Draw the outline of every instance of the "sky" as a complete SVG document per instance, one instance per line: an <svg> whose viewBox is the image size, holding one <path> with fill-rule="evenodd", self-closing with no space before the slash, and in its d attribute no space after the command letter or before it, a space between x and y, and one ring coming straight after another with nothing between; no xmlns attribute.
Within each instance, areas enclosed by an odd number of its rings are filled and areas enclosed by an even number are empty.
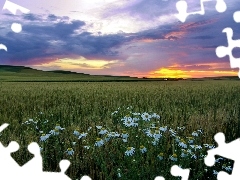
<svg viewBox="0 0 240 180"><path fill-rule="evenodd" d="M26 0L12 0L10 1L31 11L27 14L19 11L15 14L4 8L0 14L0 44L6 45L7 51L0 49L0 65L17 65L30 67L46 71L55 70L64 70L96 75L109 75L156 78L168 77L187 78L193 78L219 76L237 76L239 69L230 67L230 62L228 56L221 58L217 57L215 51L218 46L228 46L226 34L221 31L227 27L233 28L233 40L240 39L240 23L236 23L233 19L233 13L240 10L240 3L235 0L226 0L227 10L220 14L215 7L217 0L209 0L204 3L205 15L196 14L188 16L185 22L179 21L175 15L178 13L176 6L177 0L73 0L69 1L65 0L36 0L32 1ZM188 7L188 12L196 12L201 10L200 0L186 0ZM18 33L12 31L10 26L14 23L20 23L22 26L22 31ZM240 48L234 48L232 52L235 58L240 58ZM2 9L6 2L5 0L0 0L0 6Z"/></svg>

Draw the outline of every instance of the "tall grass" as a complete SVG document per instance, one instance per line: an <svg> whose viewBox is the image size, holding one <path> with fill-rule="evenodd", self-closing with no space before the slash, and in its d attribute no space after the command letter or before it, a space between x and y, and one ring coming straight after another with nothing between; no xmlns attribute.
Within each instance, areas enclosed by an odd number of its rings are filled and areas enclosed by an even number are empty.
<svg viewBox="0 0 240 180"><path fill-rule="evenodd" d="M1 142L6 146L11 141L17 141L22 148L12 155L20 165L24 164L33 156L27 152L27 145L31 142L38 142L43 149L42 153L44 161L44 171L58 171L58 164L63 157L71 160L71 165L67 173L72 179L79 179L84 173L95 179L117 179L120 172L122 179L152 179L157 176L163 176L167 179L177 179L169 174L171 165L180 163L185 168L192 167L190 179L205 179L212 176L212 171L205 171L206 167L201 158L197 161L190 159L182 161L173 162L168 157L175 153L180 153L181 148L173 148L172 145L177 146L174 138L169 133L164 135L159 145L152 146L148 138L144 136L142 129L149 127L152 122L141 124L137 127L128 128L123 125L121 119L131 112L147 113L156 113L160 115L160 120L153 120L156 126L162 127L167 126L176 130L180 127L185 127L184 131L178 132L178 136L186 140L192 132L200 129L204 129L204 134L196 140L198 144L214 143L213 136L220 131L225 133L227 142L239 138L240 128L240 88L239 81L180 81L176 82L137 82L71 83L10 83L4 82L0 83L0 124L7 122L11 125L1 134ZM103 126L109 131L121 133L125 131L130 135L128 142L124 143L121 138L107 142L101 147L93 146L97 138L105 138L104 134L99 136L99 130L95 126ZM40 142L41 135L54 129L57 123L65 130L59 130L59 134L48 139L44 142ZM79 139L72 133L77 129L81 132L88 132L87 137ZM134 147L136 151L133 156L126 156L124 153L128 147ZM148 150L145 155L138 151L141 145L146 146ZM156 156L162 151L166 160L160 161ZM73 148L74 155L66 154L67 148ZM29 119L39 122L26 124ZM111 115L116 110L120 113L115 116ZM88 145L92 148L88 149L83 147ZM206 149L200 151L206 154ZM88 131L89 127L93 128Z"/></svg>

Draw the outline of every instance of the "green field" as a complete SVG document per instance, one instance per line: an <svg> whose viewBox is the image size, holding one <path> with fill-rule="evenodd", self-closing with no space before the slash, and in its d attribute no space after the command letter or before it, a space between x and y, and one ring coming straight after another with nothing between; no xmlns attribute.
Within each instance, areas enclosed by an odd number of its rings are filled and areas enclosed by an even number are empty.
<svg viewBox="0 0 240 180"><path fill-rule="evenodd" d="M225 133L227 143L240 137L240 86L238 77L226 77L194 79L187 80L163 78L155 79L114 76L95 76L64 71L55 71L47 72L24 67L0 66L0 124L7 123L11 124L1 134L1 142L6 146L12 141L17 141L20 145L20 150L13 154L14 159L22 166L33 157L27 150L28 143L37 142L41 148L41 152L45 171L59 171L59 162L63 159L69 159L71 163L66 175L75 180L84 175L88 175L93 179L120 179L124 180L131 179L153 179L157 176L162 176L171 180L180 179L170 174L170 169L173 164L180 165L184 168L191 168L190 179L196 180L215 179L214 170L218 171L223 170L231 173L232 161L223 159L213 167L204 166L204 158L211 146L218 146L214 141L213 136L220 131Z"/></svg>
<svg viewBox="0 0 240 180"><path fill-rule="evenodd" d="M27 145L31 142L37 142L41 147L45 171L59 171L58 163L63 159L68 159L72 162L67 172L70 178L77 179L86 174L93 179L153 179L157 176L163 176L167 179L179 179L170 175L170 167L175 164L180 165L184 168L191 168L190 179L214 179L213 170L222 170L224 165L232 167L232 161L223 160L214 167L205 167L203 159L208 149L206 144L215 144L213 136L220 131L225 133L227 142L238 138L240 134L240 81L226 80L216 81L212 80L200 81L193 81L188 80L184 81L132 82L0 82L0 125L6 122L10 124L1 134L1 142L6 146L12 141L17 141L20 145L21 149L12 155L21 166L33 157L27 150ZM138 127L125 127L122 120L124 118L138 118ZM156 112L161 118L151 117L148 121L140 116L144 113L151 115ZM57 134L52 134L44 141L40 141L40 137L44 137L53 129ZM136 149L133 155L128 156L124 153L132 147ZM95 146L95 142L103 142L102 147ZM194 149L192 145L201 145L202 149ZM61 130L54 129L58 124L65 129ZM161 135L158 140L153 143L155 136ZM88 134L84 137L78 138L83 132ZM71 150L75 151L73 155L67 155ZM180 147L180 143L185 144L187 147ZM177 161L173 161L171 156L175 157ZM167 131L162 130L167 125ZM184 152L186 156L180 157ZM204 133L199 133L201 128ZM145 147L147 151L142 153ZM128 138L123 137L128 134ZM188 148L192 151L187 152ZM133 113L141 113L139 115ZM101 134L98 132L106 132ZM197 138L194 134L198 134Z"/></svg>

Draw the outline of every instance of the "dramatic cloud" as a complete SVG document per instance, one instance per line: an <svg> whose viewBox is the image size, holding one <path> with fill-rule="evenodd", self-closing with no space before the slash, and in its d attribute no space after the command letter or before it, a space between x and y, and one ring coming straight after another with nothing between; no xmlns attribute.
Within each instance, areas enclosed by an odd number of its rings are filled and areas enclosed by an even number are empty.
<svg viewBox="0 0 240 180"><path fill-rule="evenodd" d="M31 10L31 14L22 14L14 15L6 11L2 11L0 26L0 44L7 45L8 51L0 50L0 64L24 65L46 70L59 69L63 69L92 74L105 74L120 75L143 76L182 76L186 77L206 75L231 74L236 72L230 68L228 57L218 58L215 53L216 46L228 46L227 41L226 34L221 31L226 27L231 27L234 31L234 35L233 39L240 39L240 23L235 23L233 19L233 13L240 9L240 5L233 0L227 2L228 10L223 13L218 13L215 8L215 2L205 2L206 15L192 15L188 17L185 23L179 22L174 15L177 11L175 6L176 0L160 1L162 0L140 0L126 1L109 0L103 1L73 0L67 3L63 0L56 1L36 0L37 1L16 0L14 2ZM200 10L200 4L198 1L188 0L189 7L187 11L196 11ZM11 31L11 24L14 22L22 23L23 29L21 33L15 33ZM240 57L240 48L235 48L232 54L236 57ZM0 0L0 6L4 3Z"/></svg>

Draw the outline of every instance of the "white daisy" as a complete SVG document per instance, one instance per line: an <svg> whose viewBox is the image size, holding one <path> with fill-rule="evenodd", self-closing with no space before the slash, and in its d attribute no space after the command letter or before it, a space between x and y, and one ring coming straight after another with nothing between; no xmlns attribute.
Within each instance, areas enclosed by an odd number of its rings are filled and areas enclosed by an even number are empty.
<svg viewBox="0 0 240 180"><path fill-rule="evenodd" d="M130 134L126 133L126 131L123 131L122 136L123 139L125 139L129 137L129 135Z"/></svg>
<svg viewBox="0 0 240 180"><path fill-rule="evenodd" d="M90 149L90 146L84 146L85 149Z"/></svg>
<svg viewBox="0 0 240 180"><path fill-rule="evenodd" d="M171 134L171 136L175 137L177 133L177 132L170 128L169 131Z"/></svg>
<svg viewBox="0 0 240 180"><path fill-rule="evenodd" d="M97 129L102 129L102 126L96 126Z"/></svg>
<svg viewBox="0 0 240 180"><path fill-rule="evenodd" d="M59 124L56 124L55 129L60 130L64 130L66 128L62 128Z"/></svg>
<svg viewBox="0 0 240 180"><path fill-rule="evenodd" d="M192 137L188 137L188 143L190 144L194 143L194 138Z"/></svg>
<svg viewBox="0 0 240 180"><path fill-rule="evenodd" d="M182 139L178 136L177 137L176 135L175 140L178 144L181 140Z"/></svg>
<svg viewBox="0 0 240 180"><path fill-rule="evenodd" d="M120 137L120 134L116 132L111 132L107 134L107 136L115 138L113 137Z"/></svg>
<svg viewBox="0 0 240 180"><path fill-rule="evenodd" d="M164 153L160 152L162 153L159 153L157 157L161 160L164 158Z"/></svg>
<svg viewBox="0 0 240 180"><path fill-rule="evenodd" d="M42 134L40 138L40 141L45 141L49 138L50 134Z"/></svg>
<svg viewBox="0 0 240 180"><path fill-rule="evenodd" d="M139 118L135 117L133 119L134 122L141 120Z"/></svg>
<svg viewBox="0 0 240 180"><path fill-rule="evenodd" d="M73 149L72 148L68 148L66 152L68 155L73 155L74 153Z"/></svg>
<svg viewBox="0 0 240 180"><path fill-rule="evenodd" d="M187 144L186 143L182 138L178 145L183 148L187 148Z"/></svg>
<svg viewBox="0 0 240 180"><path fill-rule="evenodd" d="M173 161L177 161L177 154L174 153L174 154L170 156L170 159Z"/></svg>
<svg viewBox="0 0 240 180"><path fill-rule="evenodd" d="M109 135L108 133L104 139L105 143L106 142L110 141L111 137L110 133Z"/></svg>
<svg viewBox="0 0 240 180"><path fill-rule="evenodd" d="M160 119L160 116L158 114L154 113L151 115L153 118Z"/></svg>
<svg viewBox="0 0 240 180"><path fill-rule="evenodd" d="M96 144L94 145L99 147L104 145L104 141L100 138L97 138L95 143Z"/></svg>
<svg viewBox="0 0 240 180"><path fill-rule="evenodd" d="M155 130L155 134L154 132L153 136L155 139L159 139L163 136L162 135L160 132L161 131Z"/></svg>
<svg viewBox="0 0 240 180"><path fill-rule="evenodd" d="M146 135L149 137L153 137L154 133L154 130L151 130L149 129L145 131Z"/></svg>
<svg viewBox="0 0 240 180"><path fill-rule="evenodd" d="M118 112L119 111L115 111L110 115L116 115Z"/></svg>
<svg viewBox="0 0 240 180"><path fill-rule="evenodd" d="M28 121L30 122L34 122L33 119L29 119Z"/></svg>
<svg viewBox="0 0 240 180"><path fill-rule="evenodd" d="M146 146L145 148L142 144L140 147L141 154L142 153L148 152L147 151Z"/></svg>
<svg viewBox="0 0 240 180"><path fill-rule="evenodd" d="M168 131L167 130L167 126L163 127L160 127L159 129L164 132Z"/></svg>
<svg viewBox="0 0 240 180"><path fill-rule="evenodd" d="M125 117L120 120L122 121L132 121L132 118L128 115L126 116Z"/></svg>
<svg viewBox="0 0 240 180"><path fill-rule="evenodd" d="M197 149L201 149L203 148L199 145L190 145L190 147L196 150Z"/></svg>
<svg viewBox="0 0 240 180"><path fill-rule="evenodd" d="M124 121L123 124L127 127L135 126L134 125L134 121L132 119L128 119Z"/></svg>
<svg viewBox="0 0 240 180"><path fill-rule="evenodd" d="M109 132L104 128L101 128L100 132L98 133L102 135L103 135Z"/></svg>
<svg viewBox="0 0 240 180"><path fill-rule="evenodd" d="M74 130L73 134L76 136L79 136L80 134L78 130Z"/></svg>
<svg viewBox="0 0 240 180"><path fill-rule="evenodd" d="M146 112L144 112L141 116L144 121L150 121L151 119L151 115Z"/></svg>
<svg viewBox="0 0 240 180"><path fill-rule="evenodd" d="M202 144L207 148L211 149L215 148L215 146L211 144Z"/></svg>
<svg viewBox="0 0 240 180"><path fill-rule="evenodd" d="M198 134L195 130L192 134L192 136L194 136L198 137Z"/></svg>
<svg viewBox="0 0 240 180"><path fill-rule="evenodd" d="M158 144L159 140L160 139L154 139L152 142L153 145L156 146Z"/></svg>
<svg viewBox="0 0 240 180"><path fill-rule="evenodd" d="M92 128L93 127L89 127L87 131L90 131Z"/></svg>
<svg viewBox="0 0 240 180"><path fill-rule="evenodd" d="M177 127L178 130L185 130L185 129L184 125L183 127Z"/></svg>
<svg viewBox="0 0 240 180"><path fill-rule="evenodd" d="M133 116L137 116L142 114L140 113L135 112L131 114L135 115Z"/></svg>
<svg viewBox="0 0 240 180"><path fill-rule="evenodd" d="M222 167L224 169L227 171L230 171L228 172L232 171L232 167L230 166L225 165L227 164L223 164Z"/></svg>
<svg viewBox="0 0 240 180"><path fill-rule="evenodd" d="M193 153L189 153L191 154L191 158L196 159L197 159L197 156Z"/></svg>
<svg viewBox="0 0 240 180"><path fill-rule="evenodd" d="M132 147L128 147L127 150L126 152L125 150L125 155L130 156L132 156L134 154L135 150L136 149Z"/></svg>
<svg viewBox="0 0 240 180"><path fill-rule="evenodd" d="M79 136L78 139L80 139L87 136L88 133L86 133L82 132Z"/></svg>
<svg viewBox="0 0 240 180"><path fill-rule="evenodd" d="M182 149L181 157L183 157L183 158L188 156L186 155L188 155L186 150L184 149Z"/></svg>
<svg viewBox="0 0 240 180"><path fill-rule="evenodd" d="M203 130L201 129L197 130L199 133L203 134Z"/></svg>
<svg viewBox="0 0 240 180"><path fill-rule="evenodd" d="M219 173L215 170L213 170L213 174L216 175Z"/></svg>
<svg viewBox="0 0 240 180"><path fill-rule="evenodd" d="M220 157L216 159L215 162L217 163L221 162L219 161L224 159Z"/></svg>
<svg viewBox="0 0 240 180"><path fill-rule="evenodd" d="M52 135L59 135L59 130L57 129L53 129L55 130L51 130L49 133Z"/></svg>

